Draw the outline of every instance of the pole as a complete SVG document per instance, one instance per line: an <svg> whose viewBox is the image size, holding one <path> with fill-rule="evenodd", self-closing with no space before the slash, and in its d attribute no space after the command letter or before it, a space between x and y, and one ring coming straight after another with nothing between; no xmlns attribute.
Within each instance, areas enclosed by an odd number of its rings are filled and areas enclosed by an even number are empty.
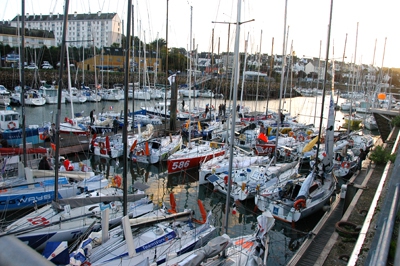
<svg viewBox="0 0 400 266"><path fill-rule="evenodd" d="M59 156L60 134L60 125L61 109L62 87L62 81L64 64L64 60L66 49L66 37L68 25L68 14L69 0L65 0L64 12L63 25L62 39L61 48L60 58L59 79L58 87L57 102L56 125L55 140L55 144L56 148L55 153L55 167L56 171L55 171L54 194L54 201L58 201L58 182L59 172L57 171L59 168Z"/></svg>
<svg viewBox="0 0 400 266"><path fill-rule="evenodd" d="M125 85L124 96L125 99L124 104L124 112L123 135L123 141L124 145L123 156L123 169L125 169L123 172L123 191L124 189L123 198L123 216L126 216L128 214L127 205L127 199L128 177L126 169L128 169L128 149L127 142L128 136L127 138L128 131L127 133L128 119L128 100L129 74L129 53L130 47L131 25L130 20L131 22L132 8L132 0L128 0L127 29L126 36L125 51L127 51L125 54L125 62L124 87Z"/></svg>
<svg viewBox="0 0 400 266"><path fill-rule="evenodd" d="M259 81L260 73L261 57L261 53L262 39L262 35L263 31L261 29L260 45L259 55L258 62L258 70L257 81L256 96L255 111L257 111L258 94L259 88Z"/></svg>
<svg viewBox="0 0 400 266"><path fill-rule="evenodd" d="M26 117L25 102L24 98L25 88L24 89L25 83L24 69L25 55L25 0L21 0L21 14L22 12L21 20L22 26L21 31L21 48L22 46L20 60L19 62L21 71L20 80L21 78L20 84L21 82L21 94L22 116L22 135L26 137ZM27 166L26 138L24 137L23 137L23 157L24 167L28 167ZM22 67L21 65L22 62Z"/></svg>
<svg viewBox="0 0 400 266"><path fill-rule="evenodd" d="M282 60L281 80L280 83L280 96L279 100L278 117L276 132L276 142L277 144L279 133L279 127L280 115L282 115L281 104L282 106L282 95L283 91L284 75L284 70L286 63L286 32L287 12L287 4L288 0L285 0L284 29L283 41L282 54L283 59ZM278 145L276 145L276 147L274 151L274 160L276 164L277 156L277 149L276 149Z"/></svg>
<svg viewBox="0 0 400 266"><path fill-rule="evenodd" d="M136 131L135 130L135 119L134 121L135 115L134 117L135 109L135 96L134 98L135 92L135 74L134 76L135 70L135 36L134 31L135 33L135 26L134 28L135 22L135 18L134 20L135 14L134 12L135 8L133 4L132 7L132 22L131 20L132 26L132 71L133 82L132 91L132 132Z"/></svg>
<svg viewBox="0 0 400 266"><path fill-rule="evenodd" d="M318 135L317 150L315 160L315 165L317 165L318 158L320 146L321 133L322 129L323 116L325 99L327 73L329 56L330 38L331 30L332 16L333 4L333 0L331 0L330 14L328 31L327 42L326 56L325 65L324 81L323 86L323 94L321 106L321 112L319 130Z"/></svg>
<svg viewBox="0 0 400 266"><path fill-rule="evenodd" d="M232 176L233 154L233 142L235 134L235 127L234 125L236 117L236 108L231 108L233 112L232 115L232 125L230 135L231 141L231 145L229 145L229 151L231 156L229 156L229 174L227 194L226 199L225 214L225 220L224 225L225 229L225 233L228 234L229 215L228 214L230 211L230 203L231 181ZM236 34L235 40L234 59L234 68L235 70L234 74L233 97L233 103L234 107L236 106L237 98L237 94L239 74L239 49L240 27L241 4L241 0L237 0L237 11ZM224 257L225 255L225 249L224 251Z"/></svg>
<svg viewBox="0 0 400 266"><path fill-rule="evenodd" d="M268 79L267 96L266 114L266 117L268 117L268 108L269 100L270 88L272 72L273 64L273 55L274 41L274 37L272 38L271 55L270 66Z"/></svg>
<svg viewBox="0 0 400 266"><path fill-rule="evenodd" d="M169 74L168 71L168 14L169 4L169 0L167 0L166 3L167 3L166 10L166 64L165 68L166 78L166 87L167 89L168 80L168 78L167 80ZM167 109L166 111L167 105L167 91L165 88L164 97L164 108L165 116L164 114L165 120L165 132L167 128ZM172 96L172 86L170 86L171 94L171 98ZM172 108L170 111L170 115L172 112Z"/></svg>

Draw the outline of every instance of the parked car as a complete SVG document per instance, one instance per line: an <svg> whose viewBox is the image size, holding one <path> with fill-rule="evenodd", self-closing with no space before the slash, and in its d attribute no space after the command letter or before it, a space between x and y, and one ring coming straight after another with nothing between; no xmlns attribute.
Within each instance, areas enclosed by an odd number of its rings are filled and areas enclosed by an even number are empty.
<svg viewBox="0 0 400 266"><path fill-rule="evenodd" d="M42 69L53 69L53 66L49 64L43 64L42 67Z"/></svg>
<svg viewBox="0 0 400 266"><path fill-rule="evenodd" d="M25 66L25 70L26 69L34 70L39 68L35 65L35 64L31 64L27 66Z"/></svg>

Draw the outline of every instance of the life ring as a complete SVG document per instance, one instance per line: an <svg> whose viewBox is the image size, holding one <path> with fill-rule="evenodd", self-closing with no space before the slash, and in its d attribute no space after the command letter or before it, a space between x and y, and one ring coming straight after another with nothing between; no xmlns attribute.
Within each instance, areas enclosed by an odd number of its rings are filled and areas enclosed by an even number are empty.
<svg viewBox="0 0 400 266"><path fill-rule="evenodd" d="M46 140L47 136L43 131L43 134L39 134L40 141L41 140Z"/></svg>
<svg viewBox="0 0 400 266"><path fill-rule="evenodd" d="M297 211L298 210L302 209L306 207L306 200L302 198L297 200L294 203L294 207Z"/></svg>
<svg viewBox="0 0 400 266"><path fill-rule="evenodd" d="M342 163L341 166L343 168L349 169L350 167L350 163L346 161Z"/></svg>
<svg viewBox="0 0 400 266"><path fill-rule="evenodd" d="M300 142L304 142L305 139L303 135L300 135L298 138L298 139Z"/></svg>
<svg viewBox="0 0 400 266"><path fill-rule="evenodd" d="M15 128L16 128L16 123L12 121L8 123L8 128L11 130Z"/></svg>

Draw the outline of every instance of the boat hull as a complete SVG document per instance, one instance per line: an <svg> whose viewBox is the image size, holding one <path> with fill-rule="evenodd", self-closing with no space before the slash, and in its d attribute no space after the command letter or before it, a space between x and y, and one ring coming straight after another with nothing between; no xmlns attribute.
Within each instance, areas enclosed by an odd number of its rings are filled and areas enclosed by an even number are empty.
<svg viewBox="0 0 400 266"><path fill-rule="evenodd" d="M168 173L173 173L185 170L194 168L199 167L201 162L207 161L213 158L213 157L220 156L224 154L225 154L225 150L220 150L213 153L211 153L194 157L188 158L183 157L174 159L168 159L167 163L168 167Z"/></svg>

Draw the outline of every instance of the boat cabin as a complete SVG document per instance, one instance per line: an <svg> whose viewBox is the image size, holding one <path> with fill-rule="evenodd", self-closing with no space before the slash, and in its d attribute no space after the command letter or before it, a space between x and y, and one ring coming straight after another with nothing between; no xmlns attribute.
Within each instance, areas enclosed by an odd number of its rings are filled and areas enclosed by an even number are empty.
<svg viewBox="0 0 400 266"><path fill-rule="evenodd" d="M19 115L17 112L10 110L3 110L1 111L0 112L0 127L2 131L7 130L19 129Z"/></svg>

